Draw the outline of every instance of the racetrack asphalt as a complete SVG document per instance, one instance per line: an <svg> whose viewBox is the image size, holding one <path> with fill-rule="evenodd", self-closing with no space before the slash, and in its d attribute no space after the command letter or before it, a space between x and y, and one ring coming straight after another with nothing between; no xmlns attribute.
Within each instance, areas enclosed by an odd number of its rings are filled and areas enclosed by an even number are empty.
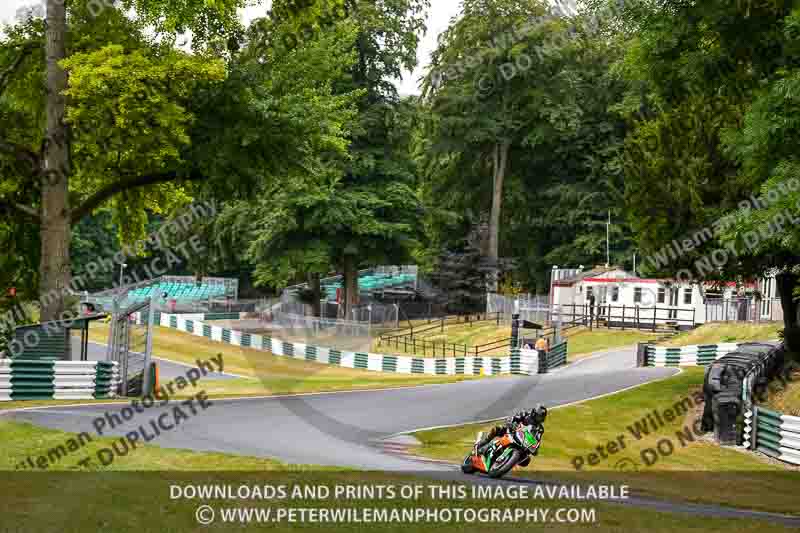
<svg viewBox="0 0 800 533"><path fill-rule="evenodd" d="M550 374L526 377L503 377L447 384L380 390L325 393L254 398L213 399L211 407L159 436L155 443L166 447L274 458L288 463L352 467L365 470L415 473L442 480L482 483L543 483L535 480L509 477L499 481L480 476L465 477L455 465L432 461L421 461L412 457L391 452L385 439L422 429L496 420L516 410L541 403L551 408L602 396L675 375L680 371L673 368L637 368L633 347L601 353L561 368ZM99 416L120 411L124 405L95 405L43 408L7 412L14 419L69 432L89 431L93 435L92 421ZM658 510L724 518L754 518L800 526L800 518L770 513L712 505L669 502L645 498L633 498L619 503ZM150 409L106 434L120 436L150 422L172 407L164 406Z"/></svg>
<svg viewBox="0 0 800 533"><path fill-rule="evenodd" d="M352 467L363 469L413 471L421 469L418 462L386 454L376 443L389 436L422 428L461 424L503 418L513 411L540 403L550 407L576 402L611 393L675 374L678 370L667 368L636 368L634 350L626 349L579 361L547 375L500 377L448 384L368 391L339 392L275 397L229 399L214 399L210 408L159 437L156 444L165 447L232 453L275 458L289 463ZM66 408L21 411L10 414L15 418L48 427L70 431L91 431L91 421L99 415L121 409L113 406L89 405ZM114 429L113 435L122 435L157 417L167 406L153 408Z"/></svg>
<svg viewBox="0 0 800 533"><path fill-rule="evenodd" d="M159 375L162 380L170 381L179 376L185 376L187 372L193 365L171 361L163 358L155 354L154 359L158 366ZM87 350L87 359L91 361L105 361L107 354L107 346L93 342L89 342ZM209 372L205 379L232 379L240 376L225 373ZM72 337L72 354L80 354L80 339L76 337Z"/></svg>

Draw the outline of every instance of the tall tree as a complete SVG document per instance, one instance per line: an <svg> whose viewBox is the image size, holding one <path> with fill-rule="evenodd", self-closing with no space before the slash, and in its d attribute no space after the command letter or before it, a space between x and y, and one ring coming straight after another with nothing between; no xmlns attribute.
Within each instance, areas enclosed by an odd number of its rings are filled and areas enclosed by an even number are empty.
<svg viewBox="0 0 800 533"><path fill-rule="evenodd" d="M619 20L630 38L625 59L618 70L632 83L624 109L632 127L624 153L627 209L641 249L651 257L647 264L651 272L669 276L679 273L697 280L732 278L751 279L778 268L787 329L798 320L791 295L797 282L798 250L790 229L785 226L772 237L746 242L754 230L764 231L763 222L778 214L772 208L749 204L746 210L739 206L761 193L775 193L775 188L792 173L790 163L794 157L781 148L793 140L793 100L787 91L800 58L798 54L796 14L789 2L717 2L687 3L676 0L656 3L636 2L621 11Z"/></svg>
<svg viewBox="0 0 800 533"><path fill-rule="evenodd" d="M42 193L40 213L41 227L41 256L40 273L42 294L65 295L70 279L69 247L70 237L69 172L68 128L65 121L66 105L67 74L60 62L66 58L67 18L66 2L58 0L47 0L46 13L45 53L46 57L46 103L47 122L43 154ZM42 298L42 320L54 319L64 307L63 296L51 299Z"/></svg>
<svg viewBox="0 0 800 533"><path fill-rule="evenodd" d="M426 93L432 116L427 133L432 151L427 173L434 180L450 184L461 191L473 191L469 196L490 214L486 247L489 262L495 264L495 272L490 276L489 291L496 291L504 192L509 174L517 171L511 164L521 152L538 150L554 132L576 118L569 113L575 108L560 100L558 87L571 84L569 78L561 73L563 45L567 42L565 21L554 15L545 3L537 0L464 0L462 14L440 38L426 82Z"/></svg>
<svg viewBox="0 0 800 533"><path fill-rule="evenodd" d="M73 147L75 124L68 119L69 101L81 96L75 93L68 95L68 67L65 61L68 57L77 65L86 45L93 35L87 32L128 19L122 13L136 13L137 21L127 25L133 32L149 23L158 31L165 31L167 39L181 31L194 30L198 51L214 36L229 30L236 16L236 9L244 3L240 0L220 0L210 4L202 0L175 2L139 0L125 0L117 7L105 5L102 17L94 18L89 2L81 0L69 3L59 0L47 0L45 29L41 41L33 35L25 42L5 41L2 46L20 48L19 55L5 68L2 91L14 84L9 81L23 69L26 57L36 45L43 43L45 60L43 94L32 96L45 102L46 119L37 142L19 144L6 136L0 143L8 157L26 160L29 164L22 176L4 177L26 183L35 182L41 193L32 206L9 199L19 189L9 186L1 188L0 203L37 223L40 227L41 261L39 268L39 289L43 320L55 319L65 308L65 295L69 292L71 280L69 246L71 224L116 195L142 187L174 180L184 177L173 171L142 175L120 175L109 172L100 179L85 179L74 175ZM21 98L3 98L4 102L18 103ZM34 130L41 127L37 122L24 125ZM99 68L111 67L106 63Z"/></svg>
<svg viewBox="0 0 800 533"><path fill-rule="evenodd" d="M353 65L333 84L337 94L359 94L356 104L357 114L348 126L351 140L346 160L327 162L326 172L297 175L299 189L289 186L280 197L287 202L285 206L297 221L284 225L283 231L263 233L265 239L287 254L273 259L261 269L264 281L283 276L289 272L319 274L327 256L331 266L343 272L345 293L339 314L348 318L358 298L358 270L361 265L378 262L399 262L408 259L415 240L415 221L419 215L419 202L415 189L415 174L408 148L410 130L404 105L398 97L393 81L415 66L419 35L424 29L425 10L429 4L428 0L392 0L378 3L362 0L320 0L302 3L278 0L273 5L271 16L273 22L287 24L298 32L296 43L345 21L355 29L355 38L351 49L354 55ZM297 244L303 239L316 244L300 251Z"/></svg>
<svg viewBox="0 0 800 533"><path fill-rule="evenodd" d="M334 151L344 146L344 129L336 118L348 105L348 97L330 95L331 76L341 58L327 66L306 54L300 63L296 55L256 49L239 50L246 40L236 24L238 0L173 2L138 0L107 8L96 18L83 0L68 3L67 57L56 64L70 74L67 89L60 94L66 98L66 113L60 127L69 134L60 138L69 158L69 172L57 179L41 180L43 161L39 149L45 132L40 110L48 100L35 78L44 71L44 61L35 53L43 38L41 23L12 31L0 47L0 65L8 65L2 84L10 90L0 98L0 121L9 126L0 145L0 165L11 171L0 178L0 210L14 213L14 223L23 220L51 224L52 216L41 213L43 195L66 190L66 227L59 226L59 251L68 252L69 226L99 209L110 208L125 244L143 237L148 212L163 215L196 197L242 198L268 180L277 180L309 165L317 152ZM68 267L56 276L51 269L41 273L40 293L46 320L63 307L66 290L83 288L71 283ZM175 48L178 34L192 30L194 51L190 55ZM69 256L61 253L58 265L69 267Z"/></svg>

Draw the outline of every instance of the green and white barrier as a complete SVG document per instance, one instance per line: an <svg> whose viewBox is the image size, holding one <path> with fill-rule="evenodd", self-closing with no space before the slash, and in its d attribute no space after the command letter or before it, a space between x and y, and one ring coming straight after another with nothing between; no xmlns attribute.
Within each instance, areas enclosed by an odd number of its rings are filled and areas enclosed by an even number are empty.
<svg viewBox="0 0 800 533"><path fill-rule="evenodd" d="M52 399L90 399L115 397L120 383L117 362L54 361L14 359L0 359L0 401Z"/></svg>
<svg viewBox="0 0 800 533"><path fill-rule="evenodd" d="M778 460L800 466L800 417L789 416L784 414L760 407L754 406L752 410L746 411L743 441L743 446Z"/></svg>
<svg viewBox="0 0 800 533"><path fill-rule="evenodd" d="M544 357L540 359L538 350L530 349L519 350L527 360L527 367L529 370L528 374L533 374L538 373L542 374L559 367L566 365L567 361L568 345L566 339L560 343L555 345L548 351L544 353Z"/></svg>
<svg viewBox="0 0 800 533"><path fill-rule="evenodd" d="M511 374L533 375L537 373L537 358L513 349L511 356L483 357L478 356L452 357L440 359L346 351L294 342L288 342L280 339L262 335L245 333L223 327L206 324L197 320L197 316L160 313L159 326L171 328L222 343L266 351L274 355L348 368L361 369L372 371L411 374L446 375L488 375Z"/></svg>
<svg viewBox="0 0 800 533"><path fill-rule="evenodd" d="M646 359L646 366L705 366L710 364L716 360L736 350L740 346L736 343L723 343L721 344L688 346L680 347L671 347L647 346Z"/></svg>

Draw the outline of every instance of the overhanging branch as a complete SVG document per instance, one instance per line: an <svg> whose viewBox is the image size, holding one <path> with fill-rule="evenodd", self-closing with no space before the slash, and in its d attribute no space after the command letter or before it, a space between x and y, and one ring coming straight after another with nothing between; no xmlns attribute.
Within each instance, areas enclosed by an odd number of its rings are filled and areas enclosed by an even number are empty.
<svg viewBox="0 0 800 533"><path fill-rule="evenodd" d="M40 215L38 211L32 207L26 205L11 201L5 200L0 200L0 209L5 208L21 213L34 219L37 221L40 221Z"/></svg>
<svg viewBox="0 0 800 533"><path fill-rule="evenodd" d="M188 176L182 176L174 172L168 173L143 176L126 177L112 183L102 188L89 197L79 206L71 211L70 220L74 224L79 221L112 197L123 192L146 186L177 181L199 181L205 178L199 174L192 174Z"/></svg>

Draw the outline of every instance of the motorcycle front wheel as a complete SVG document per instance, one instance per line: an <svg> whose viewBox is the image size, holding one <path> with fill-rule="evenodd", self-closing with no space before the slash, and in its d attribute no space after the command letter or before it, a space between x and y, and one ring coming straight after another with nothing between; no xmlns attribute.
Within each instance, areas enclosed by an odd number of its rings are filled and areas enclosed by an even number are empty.
<svg viewBox="0 0 800 533"><path fill-rule="evenodd" d="M523 454L522 450L514 449L505 461L496 463L491 466L488 473L489 477L494 478L500 478L509 472L515 465L521 461Z"/></svg>

